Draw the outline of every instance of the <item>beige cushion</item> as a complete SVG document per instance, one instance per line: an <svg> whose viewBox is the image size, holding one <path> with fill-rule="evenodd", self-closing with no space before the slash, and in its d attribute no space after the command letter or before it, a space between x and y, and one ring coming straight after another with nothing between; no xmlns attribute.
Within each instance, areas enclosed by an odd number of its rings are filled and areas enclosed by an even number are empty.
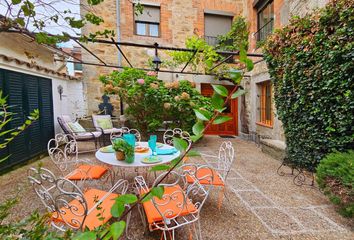
<svg viewBox="0 0 354 240"><path fill-rule="evenodd" d="M92 115L93 124L95 128L99 128L100 127L97 121L99 119L109 119L111 122L111 116L109 115Z"/></svg>
<svg viewBox="0 0 354 240"><path fill-rule="evenodd" d="M108 134L121 132L121 129L116 128L113 128L109 129L105 129L103 130L104 134Z"/></svg>
<svg viewBox="0 0 354 240"><path fill-rule="evenodd" d="M91 132L79 133L75 135L75 138L81 140L85 139L89 139L93 137L93 134L96 138L101 136L102 134L101 132L95 131L96 132Z"/></svg>

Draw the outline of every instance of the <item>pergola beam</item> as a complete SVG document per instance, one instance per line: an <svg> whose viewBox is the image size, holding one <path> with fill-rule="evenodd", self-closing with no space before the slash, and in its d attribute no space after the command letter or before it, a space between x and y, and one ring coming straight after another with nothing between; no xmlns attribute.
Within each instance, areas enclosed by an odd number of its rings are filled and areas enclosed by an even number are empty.
<svg viewBox="0 0 354 240"><path fill-rule="evenodd" d="M117 45L112 37L111 39L112 41L122 55L129 65L129 66L133 68L133 66L130 62L129 60L124 53L118 44Z"/></svg>
<svg viewBox="0 0 354 240"><path fill-rule="evenodd" d="M181 71L182 74L186 68L192 60L198 51L196 49L191 56L188 61L185 65Z"/></svg>
<svg viewBox="0 0 354 240"><path fill-rule="evenodd" d="M214 70L216 68L227 61L228 60L232 57L233 57L233 55L229 55L229 56L225 58L214 66L214 67L211 68L210 71Z"/></svg>
<svg viewBox="0 0 354 240"><path fill-rule="evenodd" d="M104 61L95 54L90 50L79 42L77 39L73 39L74 41L87 51L93 56L97 59L102 63L105 65L107 65Z"/></svg>

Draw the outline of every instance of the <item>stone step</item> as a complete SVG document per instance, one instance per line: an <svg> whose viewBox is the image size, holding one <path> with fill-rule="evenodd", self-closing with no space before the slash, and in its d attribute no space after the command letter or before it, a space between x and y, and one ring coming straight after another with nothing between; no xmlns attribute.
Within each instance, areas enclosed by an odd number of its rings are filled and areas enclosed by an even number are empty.
<svg viewBox="0 0 354 240"><path fill-rule="evenodd" d="M283 141L279 140L267 139L262 139L261 137L260 142L260 144L262 151L263 152L267 154L280 161L283 161L286 155L286 143Z"/></svg>

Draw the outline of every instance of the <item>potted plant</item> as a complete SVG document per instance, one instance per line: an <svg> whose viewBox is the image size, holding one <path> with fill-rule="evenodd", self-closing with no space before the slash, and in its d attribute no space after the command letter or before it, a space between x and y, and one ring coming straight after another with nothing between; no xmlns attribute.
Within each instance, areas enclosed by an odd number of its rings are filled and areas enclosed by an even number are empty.
<svg viewBox="0 0 354 240"><path fill-rule="evenodd" d="M134 160L134 147L132 146L124 140L122 139L116 139L113 144L113 149L115 150L116 154L116 159L120 161L126 160L128 162L133 162Z"/></svg>

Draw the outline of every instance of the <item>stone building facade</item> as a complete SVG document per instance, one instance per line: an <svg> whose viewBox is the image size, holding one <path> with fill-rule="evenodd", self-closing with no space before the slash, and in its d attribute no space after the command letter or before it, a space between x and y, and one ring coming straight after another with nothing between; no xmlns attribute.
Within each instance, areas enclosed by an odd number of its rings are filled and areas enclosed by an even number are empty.
<svg viewBox="0 0 354 240"><path fill-rule="evenodd" d="M185 40L190 36L197 35L201 37L207 35L207 19L208 15L229 17L240 15L246 17L250 25L250 43L249 52L262 52L261 48L257 47L257 43L273 30L286 25L292 15L303 15L315 8L323 7L329 0L145 0L139 1L146 9L150 9L149 13L139 17L134 15L132 0L106 0L95 9L98 14L104 17L105 23L99 27L91 25L86 26L83 33L101 30L106 28L116 30L118 41L148 44L157 43L164 46L185 47ZM239 119L245 127L239 127L239 135L248 135L253 134L276 140L283 146L285 140L281 122L277 118L273 98L272 88L266 64L261 60L241 83L247 91L243 101L239 101L239 107L243 116ZM109 73L113 69L93 66L83 66L83 77L87 91L88 113L96 112L99 99L103 92L103 88L98 79L99 75ZM129 66L113 45L104 45L95 43L88 46L93 52L110 64ZM147 67L147 59L154 54L153 49L149 49L129 47L121 47L134 67ZM167 81L179 79L186 79L195 81L200 88L200 83L213 81L212 77L202 76L167 74L159 73L159 77ZM86 61L98 61L84 50L81 57ZM145 22L145 18L152 18L154 23Z"/></svg>
<svg viewBox="0 0 354 240"><path fill-rule="evenodd" d="M272 88L268 71L265 61L261 61L255 64L253 71L249 73L250 77L243 80L242 84L248 92L246 95L246 117L248 124L248 128L249 132L265 138L269 138L275 140L281 148L286 147L284 143L285 139L281 121L278 120L275 105L274 105ZM324 7L328 0L277 0L269 1L256 0L252 1L247 1L247 10L245 11L245 15L250 24L250 47L249 52L262 52L262 49L257 46L257 41L263 40L260 37L266 38L267 33L286 25L291 17L295 15L299 16L303 16L317 8ZM262 119L262 89L266 82L270 82L270 88L269 92L270 96L270 123ZM272 9L266 13L270 15L268 18L271 23L265 26L260 26L259 18L262 11L268 7Z"/></svg>

